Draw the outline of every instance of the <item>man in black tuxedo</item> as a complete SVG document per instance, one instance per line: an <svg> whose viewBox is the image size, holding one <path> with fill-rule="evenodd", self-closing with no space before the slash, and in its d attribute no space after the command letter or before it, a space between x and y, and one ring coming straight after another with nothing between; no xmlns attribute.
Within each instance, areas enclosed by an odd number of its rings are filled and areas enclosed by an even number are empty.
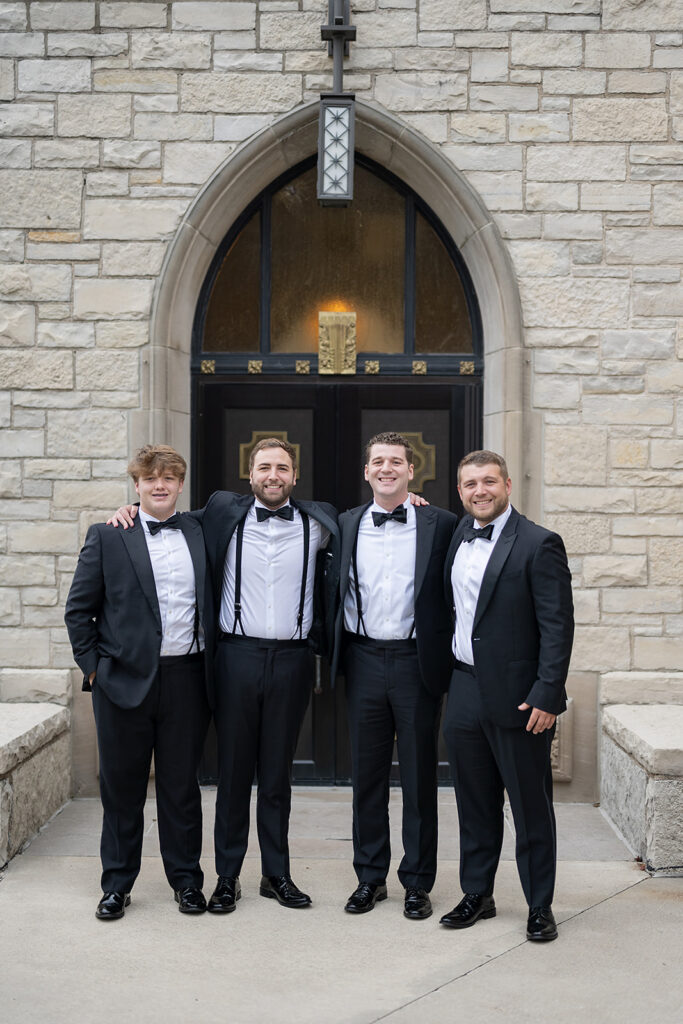
<svg viewBox="0 0 683 1024"><path fill-rule="evenodd" d="M204 508L184 516L201 523L213 580L214 611L219 625L215 665L215 709L219 770L215 826L215 851L218 882L207 907L211 913L232 913L241 894L239 874L247 850L251 791L255 773L257 781L257 825L262 864L261 894L291 908L309 907L311 899L293 883L290 872L288 832L291 803L291 766L313 684L313 651L326 652L331 646L338 575L339 540L336 511L329 504L290 500L296 480L296 451L288 442L270 437L255 444L250 457L250 496L221 491L213 493ZM133 521L134 508L120 509L114 518L124 525Z"/></svg>
<svg viewBox="0 0 683 1024"><path fill-rule="evenodd" d="M417 506L410 503L408 485L413 476L412 448L400 434L386 432L373 437L367 445L365 477L372 489L374 500L339 516L342 541L340 577L340 605L336 625L335 663L343 649L352 758L354 866L359 884L344 908L350 913L366 913L387 896L386 879L390 864L389 785L394 736L397 740L403 801L403 857L397 874L405 889L404 916L423 920L432 913L429 896L436 874L437 828L437 736L442 697L450 679L452 620L443 589L443 565L457 519L452 513L432 506Z"/></svg>
<svg viewBox="0 0 683 1024"><path fill-rule="evenodd" d="M460 826L460 882L465 896L440 922L451 929L471 926L480 918L495 917L494 882L502 844L504 789L508 794L515 824L517 868L528 905L527 937L534 941L551 941L558 935L551 907L557 866L550 754L557 716L566 708L565 684L573 641L573 608L570 573L562 538L524 518L509 503L511 484L504 458L488 450L465 455L458 468L459 492L466 512L453 537L446 564L445 584L455 609L454 651L456 660L449 691L444 730L453 774Z"/></svg>
<svg viewBox="0 0 683 1024"><path fill-rule="evenodd" d="M130 531L114 531L99 523L89 528L66 603L65 619L75 659L84 675L83 690L92 690L100 763L100 789L104 813L101 846L103 896L95 914L101 920L122 918L140 868L145 804L151 759L154 753L159 841L165 872L182 913L200 913L206 910L201 867L202 813L197 771L210 715L206 689L204 645L211 647L211 616L205 614L205 591L210 591L202 529L192 519L175 515L176 501L182 490L187 464L171 447L160 445L141 448L128 467L140 499L140 515Z"/></svg>

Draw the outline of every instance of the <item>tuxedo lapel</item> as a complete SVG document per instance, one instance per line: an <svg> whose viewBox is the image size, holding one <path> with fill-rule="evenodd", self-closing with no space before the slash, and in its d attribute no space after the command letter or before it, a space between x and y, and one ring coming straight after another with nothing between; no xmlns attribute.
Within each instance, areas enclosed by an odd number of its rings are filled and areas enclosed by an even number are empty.
<svg viewBox="0 0 683 1024"><path fill-rule="evenodd" d="M475 630L492 596L505 563L517 538L516 530L519 514L512 508L512 512L494 548L483 576L473 623L473 631ZM486 541L479 541L480 544Z"/></svg>
<svg viewBox="0 0 683 1024"><path fill-rule="evenodd" d="M161 627L161 619L152 566L142 524L139 518L135 518L133 527L119 532L142 590L150 606L159 627Z"/></svg>
<svg viewBox="0 0 683 1024"><path fill-rule="evenodd" d="M348 586L353 552L362 516L372 503L368 502L364 505L356 508L345 513L342 528L341 562L340 577L340 594L342 605Z"/></svg>
<svg viewBox="0 0 683 1024"><path fill-rule="evenodd" d="M336 523L316 504L306 501L296 501L290 498L290 504L301 512L305 512L317 521L331 534L335 534L338 528Z"/></svg>
<svg viewBox="0 0 683 1024"><path fill-rule="evenodd" d="M430 506L415 507L416 523L416 553L414 587L414 598L416 602L426 573L433 546L437 520L436 512Z"/></svg>

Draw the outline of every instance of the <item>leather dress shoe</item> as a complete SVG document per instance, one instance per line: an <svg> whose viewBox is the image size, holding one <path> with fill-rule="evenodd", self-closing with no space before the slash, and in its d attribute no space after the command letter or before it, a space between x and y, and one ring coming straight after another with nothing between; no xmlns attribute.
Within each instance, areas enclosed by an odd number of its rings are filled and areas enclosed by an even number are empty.
<svg viewBox="0 0 683 1024"><path fill-rule="evenodd" d="M129 906L131 901L129 893L115 891L104 893L97 907L95 914L98 919L105 920L112 920L122 918L125 912L125 907Z"/></svg>
<svg viewBox="0 0 683 1024"><path fill-rule="evenodd" d="M484 896L477 894L465 894L460 902L452 911L441 918L439 923L450 928L465 928L474 925L479 918L491 918L496 916L495 902L492 896Z"/></svg>
<svg viewBox="0 0 683 1024"><path fill-rule="evenodd" d="M535 907L530 909L527 925L527 938L532 941L552 941L558 937L558 933L556 924L551 907Z"/></svg>
<svg viewBox="0 0 683 1024"><path fill-rule="evenodd" d="M347 913L360 914L371 911L374 907L376 902L382 901L387 899L387 888L385 884L360 883L356 889L349 898L344 908Z"/></svg>
<svg viewBox="0 0 683 1024"><path fill-rule="evenodd" d="M265 897L276 899L283 906L297 909L310 906L312 902L310 896L302 892L293 882L289 875L262 877L260 887L260 894Z"/></svg>
<svg viewBox="0 0 683 1024"><path fill-rule="evenodd" d="M411 919L426 919L432 915L432 908L429 896L425 889L410 887L406 889L404 903L404 917Z"/></svg>
<svg viewBox="0 0 683 1024"><path fill-rule="evenodd" d="M197 887L186 887L182 889L175 891L175 899L179 906L178 908L181 913L190 914L199 914L205 912L207 908L206 900L201 890Z"/></svg>
<svg viewBox="0 0 683 1024"><path fill-rule="evenodd" d="M214 913L228 914L236 909L236 901L241 898L241 889L239 878L226 876L219 876L216 887L208 903L208 911Z"/></svg>

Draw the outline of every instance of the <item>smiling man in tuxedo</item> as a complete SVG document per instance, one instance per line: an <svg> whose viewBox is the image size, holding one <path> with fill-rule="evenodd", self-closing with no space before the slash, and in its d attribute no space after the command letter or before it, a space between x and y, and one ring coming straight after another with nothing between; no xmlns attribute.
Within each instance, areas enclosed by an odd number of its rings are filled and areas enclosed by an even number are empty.
<svg viewBox="0 0 683 1024"><path fill-rule="evenodd" d="M508 795L516 829L516 862L528 907L527 937L533 941L550 941L558 937L552 907L556 868L556 848L550 753L557 717L566 707L565 685L573 641L573 608L570 573L562 538L522 517L509 503L512 485L504 458L488 450L466 454L458 468L458 487L465 512L451 543L446 564L445 585L455 611L454 653L456 660L449 691L444 727L454 781L460 827L460 880L464 898L440 923L451 928L464 928L496 915L493 889L502 843L504 790Z"/></svg>
<svg viewBox="0 0 683 1024"><path fill-rule="evenodd" d="M388 431L371 438L366 449L365 478L373 491L373 500L340 516L342 543L340 575L340 605L336 626L335 662L343 652L352 758L354 866L359 884L344 908L348 913L366 913L387 896L386 881L391 858L388 811L390 774L394 736L397 740L403 801L403 857L397 873L405 890L404 915L411 919L425 919L432 913L429 895L436 875L437 827L437 736L442 697L450 679L452 622L442 583L445 557L457 520L454 514L432 506L411 504L408 487L413 477L412 448L402 435Z"/></svg>
<svg viewBox="0 0 683 1024"><path fill-rule="evenodd" d="M103 896L95 914L101 921L122 918L141 864L145 803L152 753L154 757L160 850L166 874L182 913L200 913L206 910L199 860L202 842L202 812L197 770L209 720L205 675L205 638L211 647L210 603L205 609L205 592L209 592L205 549L200 526L191 519L174 514L186 473L186 461L168 445L147 446L139 450L127 468L140 498L140 514L130 531L115 531L99 523L89 528L66 603L65 619L76 662L84 674L83 689L92 691L100 764L100 789L104 814L101 842Z"/></svg>

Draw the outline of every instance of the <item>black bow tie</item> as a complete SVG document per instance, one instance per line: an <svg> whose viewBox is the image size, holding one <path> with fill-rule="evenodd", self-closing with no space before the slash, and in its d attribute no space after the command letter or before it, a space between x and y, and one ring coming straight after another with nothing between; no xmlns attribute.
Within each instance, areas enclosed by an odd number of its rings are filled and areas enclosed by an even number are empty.
<svg viewBox="0 0 683 1024"><path fill-rule="evenodd" d="M174 529L180 529L180 520L179 515L176 513L163 522L148 520L147 524L150 535L154 536L161 530L165 528Z"/></svg>
<svg viewBox="0 0 683 1024"><path fill-rule="evenodd" d="M290 505L286 505L274 510L261 507L256 507L257 522L261 523L273 517L278 517L284 520L293 521L293 514L294 508Z"/></svg>
<svg viewBox="0 0 683 1024"><path fill-rule="evenodd" d="M373 511L372 516L375 527L381 526L384 523L391 520L405 524L407 523L407 511L404 505L399 505L391 512L381 512Z"/></svg>
<svg viewBox="0 0 683 1024"><path fill-rule="evenodd" d="M477 529L471 526L465 526L463 534L463 542L470 542L476 539L482 539L491 540L494 527L492 523L491 523L484 527L479 529Z"/></svg>

